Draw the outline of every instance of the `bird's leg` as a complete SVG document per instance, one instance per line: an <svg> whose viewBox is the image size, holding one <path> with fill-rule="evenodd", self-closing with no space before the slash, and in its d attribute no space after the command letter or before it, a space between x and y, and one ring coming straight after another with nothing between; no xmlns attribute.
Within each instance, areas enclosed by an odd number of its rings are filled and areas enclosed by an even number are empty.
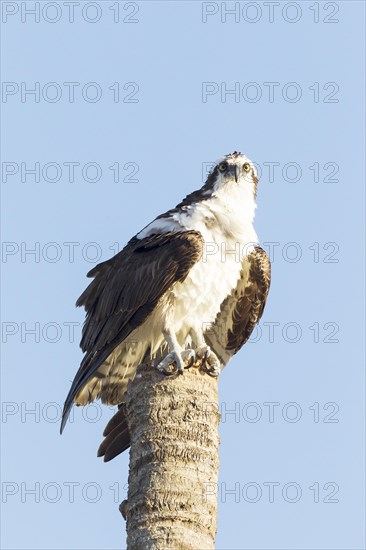
<svg viewBox="0 0 366 550"><path fill-rule="evenodd" d="M191 349L183 350L177 340L175 333L170 329L165 329L163 333L168 345L169 352L167 356L157 365L157 369L166 375L183 374L185 368L189 368L194 364L195 358L195 352Z"/></svg>
<svg viewBox="0 0 366 550"><path fill-rule="evenodd" d="M211 349L206 343L202 331L191 329L191 334L196 347L195 352L196 357L196 361L199 360L202 362L200 368L205 372L214 377L218 377L221 371L221 365L219 360L215 353Z"/></svg>

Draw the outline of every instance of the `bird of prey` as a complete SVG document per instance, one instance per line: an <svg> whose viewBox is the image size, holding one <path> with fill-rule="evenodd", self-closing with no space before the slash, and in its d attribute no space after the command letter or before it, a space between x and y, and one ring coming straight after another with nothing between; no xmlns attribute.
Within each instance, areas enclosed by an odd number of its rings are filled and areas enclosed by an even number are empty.
<svg viewBox="0 0 366 550"><path fill-rule="evenodd" d="M156 358L156 367L166 375L181 373L198 360L208 375L217 376L233 355L244 345L262 315L270 285L270 261L264 250L258 246L258 240L253 224L258 177L254 165L245 155L235 151L221 159L213 166L203 187L186 196L176 207L157 217L130 240L123 250L110 259L94 267L88 274L93 280L77 300L76 306L85 306L86 316L80 345L85 354L65 402L61 427L62 432L73 404L85 405L99 398L107 405L119 405L120 411L112 418L105 431L106 438L98 452L108 460L129 447L129 438L123 405L129 380L133 379L139 364L149 359Z"/></svg>

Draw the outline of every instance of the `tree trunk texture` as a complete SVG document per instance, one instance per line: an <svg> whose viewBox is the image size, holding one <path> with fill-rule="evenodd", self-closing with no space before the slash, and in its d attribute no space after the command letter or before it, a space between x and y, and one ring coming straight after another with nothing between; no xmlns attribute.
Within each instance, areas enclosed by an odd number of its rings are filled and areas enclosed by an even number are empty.
<svg viewBox="0 0 366 550"><path fill-rule="evenodd" d="M218 410L218 381L194 367L177 376L167 377L156 370L151 362L139 366L135 379L131 382L126 396L127 418L131 440L128 499L123 505L127 523L127 550L213 550L217 525L217 489L219 465L219 441L218 428L220 417Z"/></svg>

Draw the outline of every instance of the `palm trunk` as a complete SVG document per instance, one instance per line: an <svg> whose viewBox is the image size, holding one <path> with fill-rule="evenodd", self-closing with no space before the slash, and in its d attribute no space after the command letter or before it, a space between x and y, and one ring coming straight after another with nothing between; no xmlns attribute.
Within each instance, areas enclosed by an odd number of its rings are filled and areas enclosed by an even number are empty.
<svg viewBox="0 0 366 550"><path fill-rule="evenodd" d="M135 379L130 384L127 394L127 418L131 440L128 498L124 506L127 523L127 550L213 550L217 523L217 489L219 462L218 448L219 444L218 428L219 420L217 379L201 373L196 367L186 370L183 376L166 377L153 368L151 363L139 366Z"/></svg>

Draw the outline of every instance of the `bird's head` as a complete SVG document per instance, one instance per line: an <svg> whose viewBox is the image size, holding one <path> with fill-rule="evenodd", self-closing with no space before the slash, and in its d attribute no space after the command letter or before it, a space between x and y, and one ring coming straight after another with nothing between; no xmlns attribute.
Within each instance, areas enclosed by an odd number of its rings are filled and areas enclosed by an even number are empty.
<svg viewBox="0 0 366 550"><path fill-rule="evenodd" d="M213 167L203 188L210 189L213 193L238 190L238 188L246 194L250 192L255 199L256 195L258 179L255 167L251 161L242 153L235 151L217 161Z"/></svg>

